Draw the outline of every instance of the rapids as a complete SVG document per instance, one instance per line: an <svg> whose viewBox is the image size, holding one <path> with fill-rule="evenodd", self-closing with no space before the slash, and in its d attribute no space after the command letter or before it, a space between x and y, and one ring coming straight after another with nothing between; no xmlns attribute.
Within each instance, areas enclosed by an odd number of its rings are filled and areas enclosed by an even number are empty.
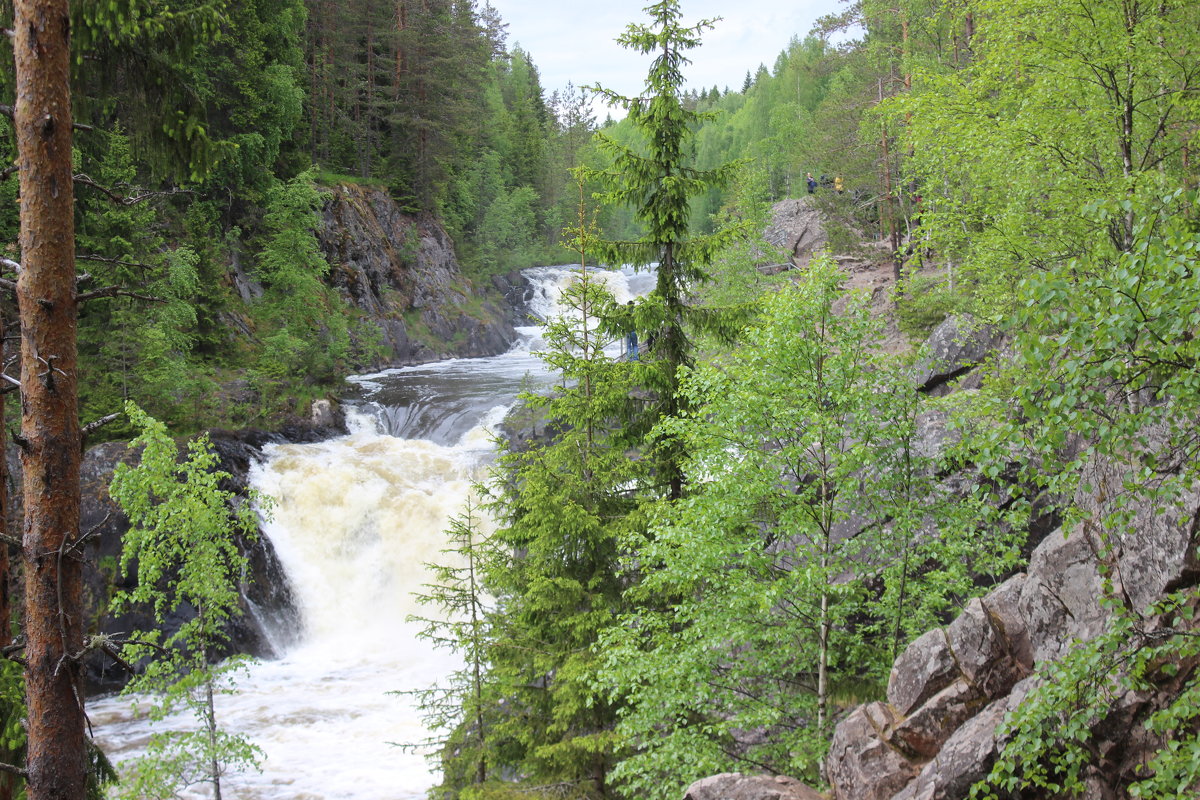
<svg viewBox="0 0 1200 800"><path fill-rule="evenodd" d="M408 691L428 687L459 665L455 654L434 649L416 635L421 625L406 620L410 614L432 615L412 598L429 577L424 564L440 559L448 521L464 507L475 481L483 479L494 452L493 431L524 387L550 381L536 355L540 329L533 324L521 330L523 341L509 353L491 358L448 361L351 377L357 389L347 403L351 434L319 443L268 445L253 473L254 487L276 499L273 517L263 525L297 594L299 618L272 633L281 657L256 663L238 680L236 693L217 697L218 723L263 748L262 772L222 777L223 794L242 800L396 800L422 797L437 781L424 755L394 745L418 743L430 736ZM99 744L118 765L141 754L153 729L124 696L89 701L88 714ZM541 267L525 271L534 291L529 306L532 324L555 316L560 292L572 279L569 267ZM652 273L598 272L621 303L652 288ZM205 789L197 786L187 797L206 797ZM167 720L159 725L185 726L187 720Z"/></svg>

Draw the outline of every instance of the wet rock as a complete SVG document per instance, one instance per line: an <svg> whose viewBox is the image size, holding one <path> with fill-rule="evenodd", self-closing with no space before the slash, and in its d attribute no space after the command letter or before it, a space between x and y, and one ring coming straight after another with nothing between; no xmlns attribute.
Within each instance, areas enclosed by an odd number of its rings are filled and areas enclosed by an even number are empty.
<svg viewBox="0 0 1200 800"><path fill-rule="evenodd" d="M114 593L133 588L135 579L120 574L119 561L128 520L107 492L117 463L137 464L139 454L122 442L108 442L89 449L81 462L81 530L85 533L84 558L85 634L123 638L138 630L158 629L169 635L194 616L194 609L185 606L172 613L160 626L147 608L136 608L116 617L109 608ZM275 646L288 643L288 632L297 630L294 593L269 540L260 535L256 539L238 539L238 548L247 558L247 571L240 579L242 615L228 622L229 653L240 652L261 657L276 656ZM250 467L261 457L261 447L269 441L286 441L284 436L261 431L213 432L209 436L220 461L219 468L231 475L222 487L244 498L248 488ZM92 654L84 665L86 691L92 693L119 689L129 679L123 668L107 656ZM310 442L328 434L328 430L301 426L292 432Z"/></svg>
<svg viewBox="0 0 1200 800"><path fill-rule="evenodd" d="M695 781L685 792L683 800L825 800L824 795L795 779L786 776L750 775L739 773L724 773Z"/></svg>
<svg viewBox="0 0 1200 800"><path fill-rule="evenodd" d="M855 708L835 729L826 763L826 774L835 800L887 800L904 787L917 773L917 768L895 747L885 740L886 731L894 727L899 720L899 715L886 703L877 702Z"/></svg>

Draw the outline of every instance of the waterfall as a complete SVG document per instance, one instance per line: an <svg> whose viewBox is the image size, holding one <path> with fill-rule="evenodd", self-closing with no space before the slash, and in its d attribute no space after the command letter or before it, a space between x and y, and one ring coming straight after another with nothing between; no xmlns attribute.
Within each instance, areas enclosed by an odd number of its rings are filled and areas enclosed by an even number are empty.
<svg viewBox="0 0 1200 800"><path fill-rule="evenodd" d="M247 800L396 800L422 797L437 781L423 755L393 746L424 741L429 735L411 696L395 693L427 688L458 667L458 658L417 638L420 625L406 619L412 614L434 615L432 609L418 607L412 595L431 579L424 565L441 559L448 522L463 509L474 481L482 478L494 454L492 432L523 387L547 379L536 356L540 329L531 325L514 351L494 358L456 360L353 377L358 388L349 412L351 434L319 443L269 445L252 473L254 487L276 499L273 516L263 525L296 592L299 630L277 631L276 641L291 643L277 660L258 662L239 680L237 692L217 698L219 724L259 745L266 754L261 774L228 775L221 780L226 796ZM89 702L88 712L101 746L118 763L141 754L152 729L124 697ZM535 292L529 311L540 320L552 318L562 289L573 279L570 267L544 267L526 271ZM650 289L653 274L596 271L621 302ZM166 720L161 725L182 726L186 720Z"/></svg>

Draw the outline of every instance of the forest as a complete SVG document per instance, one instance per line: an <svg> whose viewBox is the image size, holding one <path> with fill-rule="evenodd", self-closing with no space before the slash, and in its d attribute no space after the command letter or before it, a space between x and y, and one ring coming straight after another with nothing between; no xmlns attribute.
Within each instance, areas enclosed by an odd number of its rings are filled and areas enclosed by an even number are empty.
<svg viewBox="0 0 1200 800"><path fill-rule="evenodd" d="M169 797L191 782L221 796L221 775L262 758L253 743L219 731L213 688L236 677L237 661L220 661L242 561L231 537L255 535L250 505L230 495L203 434L179 451L173 439L217 427L277 426L342 389L344 375L384 362L379 333L335 287L317 239L325 196L343 186L379 187L409 214L438 220L454 243L468 293L512 269L560 262L580 265L563 301L574 313L548 325L544 361L557 377L552 391L525 394L519 413L542 420L553 436L502 445L491 476L447 533L447 555L426 595L425 635L461 655L463 667L423 694L441 798L678 798L698 778L735 771L790 776L847 799L828 762L837 727L857 705L890 698L893 665L912 643L1028 567L1038 530L1086 531L1105 616L1102 632L1042 664L980 778L954 797L1193 797L1200 788L1200 685L1195 554L1200 358L1200 6L1190 0L853 0L734 87L689 88L688 61L719 20L693 19L677 0L650 4L619 41L652 60L640 97L588 85L545 93L533 53L511 46L496 9L467 0L111 0L17 0L0 10L7 69L0 71L0 230L3 300L6 449L23 474L22 524L4 501L6 598L0 694L0 798ZM171 637L150 631L123 644L87 635L74 585L80 568L79 457L86 442L137 439L142 463L118 468L109 492L132 523L118 568L137 572L137 588L112 602L148 605L160 621L185 603L195 618ZM202 732L166 743L121 781L86 735L78 665L88 648L140 666L134 686L197 713ZM927 335L949 317L996 338L976 384L938 395L917 390ZM1144 518L1177 518L1190 537L1182 570L1147 607L1121 570ZM774 203L789 197L820 211L829 246L798 269L761 239ZM655 290L627 307L588 274L589 264L655 269ZM1122 761L1106 741L1132 696L1154 699L1137 717L1136 755ZM847 288L846 257L884 269L891 283L884 301ZM948 444L930 449L921 433L931 414L945 420ZM604 347L641 331L639 358L613 358ZM595 119L595 96L626 111L621 121Z"/></svg>

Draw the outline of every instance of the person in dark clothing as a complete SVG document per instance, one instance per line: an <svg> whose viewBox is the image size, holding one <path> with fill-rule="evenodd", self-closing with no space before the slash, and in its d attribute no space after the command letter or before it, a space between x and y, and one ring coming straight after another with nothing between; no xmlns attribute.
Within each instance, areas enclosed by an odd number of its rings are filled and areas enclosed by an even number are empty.
<svg viewBox="0 0 1200 800"><path fill-rule="evenodd" d="M626 358L630 361L638 361L638 336L631 316L630 324L630 328L625 337L626 351ZM632 310L634 304L631 299L626 305Z"/></svg>
<svg viewBox="0 0 1200 800"><path fill-rule="evenodd" d="M809 195L810 194L814 194L817 186L817 182L810 171L806 175L806 182Z"/></svg>

